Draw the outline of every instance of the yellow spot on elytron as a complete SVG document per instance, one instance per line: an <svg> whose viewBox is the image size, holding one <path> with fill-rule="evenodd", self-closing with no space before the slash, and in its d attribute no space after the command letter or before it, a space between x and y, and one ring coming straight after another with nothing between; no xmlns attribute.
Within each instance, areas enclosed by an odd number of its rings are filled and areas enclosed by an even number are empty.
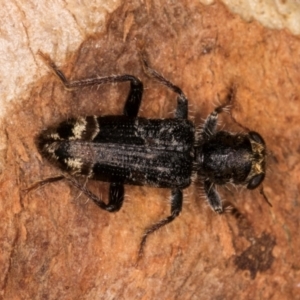
<svg viewBox="0 0 300 300"><path fill-rule="evenodd" d="M86 129L87 122L86 122L85 118L79 118L74 125L72 132L73 132L74 137L70 138L73 139L81 139L83 133Z"/></svg>
<svg viewBox="0 0 300 300"><path fill-rule="evenodd" d="M82 166L83 163L82 163L80 159L79 159L67 158L69 159L65 159L65 163L67 164L70 169L76 170L80 170Z"/></svg>

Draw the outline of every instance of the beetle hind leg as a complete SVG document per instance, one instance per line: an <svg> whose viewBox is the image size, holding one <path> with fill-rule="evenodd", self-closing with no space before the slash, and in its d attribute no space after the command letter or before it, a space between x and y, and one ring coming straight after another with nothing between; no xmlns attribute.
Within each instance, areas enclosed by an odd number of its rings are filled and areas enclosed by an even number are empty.
<svg viewBox="0 0 300 300"><path fill-rule="evenodd" d="M131 77L130 82L130 88L124 108L123 113L126 116L133 117L137 117L141 102L143 93L143 83L137 78L133 76L129 75L126 75Z"/></svg>
<svg viewBox="0 0 300 300"><path fill-rule="evenodd" d="M106 84L118 83L125 82L130 82L130 90L123 111L124 115L131 117L136 117L138 113L141 102L143 91L143 85L141 81L137 77L130 75L126 74L122 75L115 75L102 77L98 77L88 78L80 80L69 81L64 74L56 65L51 59L50 56L40 51L38 53L43 60L58 78L67 90L71 90L83 87L90 86Z"/></svg>
<svg viewBox="0 0 300 300"><path fill-rule="evenodd" d="M121 183L112 183L110 184L109 195L109 200L107 205L102 199L101 199L84 186L77 181L77 180L72 177L66 176L65 178L74 186L77 188L96 204L100 208L109 212L115 212L119 210L122 206L124 199L124 185Z"/></svg>
<svg viewBox="0 0 300 300"><path fill-rule="evenodd" d="M34 183L29 187L23 190L24 191L27 193L28 193L33 190L35 190L44 186L45 185L65 179L65 176L61 175L60 176L52 177L47 178Z"/></svg>
<svg viewBox="0 0 300 300"><path fill-rule="evenodd" d="M106 210L110 212L114 212L119 211L122 206L124 199L124 185L120 183L110 183L109 196L109 202L107 206L106 205Z"/></svg>

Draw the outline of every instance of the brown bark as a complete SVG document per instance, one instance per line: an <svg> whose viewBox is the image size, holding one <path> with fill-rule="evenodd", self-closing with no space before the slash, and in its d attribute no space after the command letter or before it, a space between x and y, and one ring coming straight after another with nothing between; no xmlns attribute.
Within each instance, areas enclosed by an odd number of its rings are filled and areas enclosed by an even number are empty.
<svg viewBox="0 0 300 300"><path fill-rule="evenodd" d="M229 187L219 189L223 199L232 202L241 214L238 218L229 214L219 216L210 210L203 196L200 183L187 189L184 194L184 205L182 213L173 223L150 237L147 243L144 256L139 265L135 265L139 245L144 229L169 213L169 191L145 187L126 187L126 200L120 212L111 214L101 210L65 182L51 184L27 194L21 190L43 178L58 175L58 171L39 155L34 144L34 138L42 129L70 117L81 115L121 114L128 89L126 84L85 89L71 92L66 91L51 72L37 81L31 88L30 96L11 108L5 117L3 126L7 139L7 147L4 157L4 166L0 183L1 246L0 267L1 296L6 299L296 299L299 295L299 255L300 240L298 232L300 211L299 198L299 148L300 40L287 32L265 29L256 22L246 23L237 16L230 13L219 3L206 7L195 1L156 2L146 1L147 6L135 1L125 3L107 18L105 32L86 37L77 51L71 52L62 68L69 78L77 79L114 74L130 73L142 79L146 87L140 115L151 118L171 117L176 105L176 97L143 73L139 57L141 49L147 52L151 66L183 89L190 101L190 116L199 126L218 102L222 102L231 86L236 88L236 96L231 110L235 119L246 127L259 132L265 139L268 149L268 170L263 189L273 207L268 206L259 190L251 191ZM107 185L96 182L88 182L89 188L106 199ZM222 116L222 126L230 130L242 130L227 116Z"/></svg>

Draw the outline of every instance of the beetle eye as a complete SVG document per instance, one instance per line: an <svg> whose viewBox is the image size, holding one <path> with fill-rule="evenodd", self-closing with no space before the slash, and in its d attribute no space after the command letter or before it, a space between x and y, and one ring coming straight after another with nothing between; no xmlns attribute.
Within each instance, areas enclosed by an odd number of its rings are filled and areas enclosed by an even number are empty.
<svg viewBox="0 0 300 300"><path fill-rule="evenodd" d="M256 175L253 177L252 177L247 186L248 189L254 189L264 180L265 174L263 173Z"/></svg>
<svg viewBox="0 0 300 300"><path fill-rule="evenodd" d="M262 144L260 145L265 145L264 139L256 132L254 131L250 131L248 134L252 140L256 142L257 143Z"/></svg>

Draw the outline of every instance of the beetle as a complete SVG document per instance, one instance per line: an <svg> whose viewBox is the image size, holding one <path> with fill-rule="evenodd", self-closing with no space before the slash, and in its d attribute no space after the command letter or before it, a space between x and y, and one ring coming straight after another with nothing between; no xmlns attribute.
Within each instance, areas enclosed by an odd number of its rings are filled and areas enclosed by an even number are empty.
<svg viewBox="0 0 300 300"><path fill-rule="evenodd" d="M150 67L146 60L142 58L145 71L163 85L172 90L177 96L177 106L174 118L154 119L137 117L143 94L143 83L135 76L126 74L103 77L98 77L69 82L63 73L46 54L40 53L44 60L66 88L70 89L111 83L130 82L130 89L123 110L123 115L93 116L83 116L66 120L41 132L36 139L36 144L40 154L63 171L64 175L42 181L41 183L52 182L66 178L70 183L81 191L97 205L108 212L116 212L121 208L124 198L124 185L152 186L159 188L167 188L171 190L171 210L170 215L146 229L140 245L140 255L148 236L160 228L173 221L181 212L183 200L183 189L189 187L197 176L203 181L204 192L210 206L215 212L220 213L224 211L221 199L214 186L230 183L245 186L251 190L259 186L265 178L265 167L266 145L260 134L254 131L250 131L246 133L230 133L216 128L219 114L224 111L227 104L218 106L206 119L202 126L196 126L188 118L188 99L180 88L169 81L156 71ZM80 176L95 180L109 182L109 195L107 203L91 192L76 179Z"/></svg>

